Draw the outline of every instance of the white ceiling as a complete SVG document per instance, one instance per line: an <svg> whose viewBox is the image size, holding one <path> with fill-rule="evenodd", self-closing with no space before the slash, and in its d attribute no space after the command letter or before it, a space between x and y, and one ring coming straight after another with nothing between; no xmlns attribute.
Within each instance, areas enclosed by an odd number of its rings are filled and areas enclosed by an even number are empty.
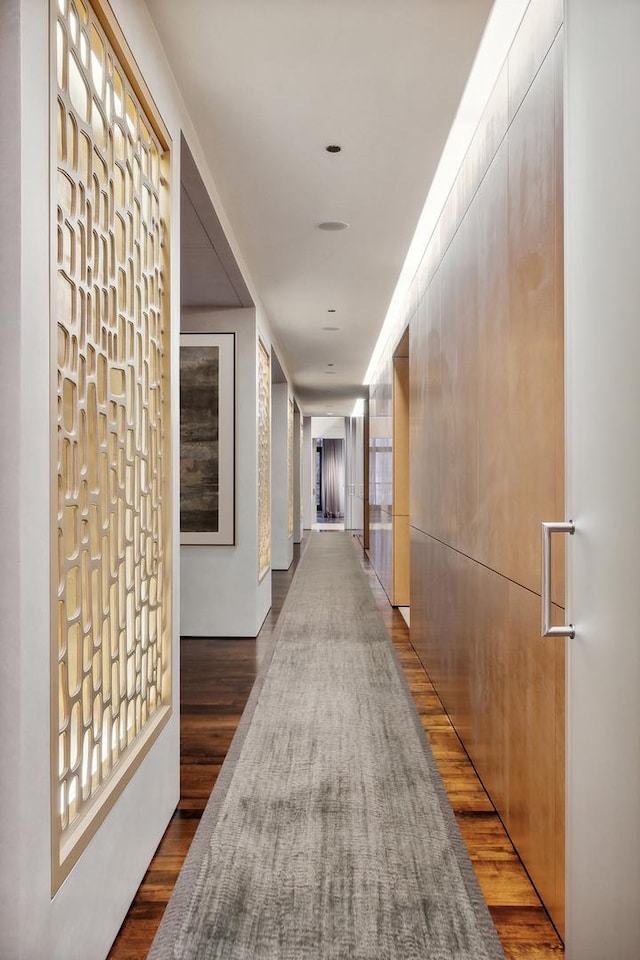
<svg viewBox="0 0 640 960"><path fill-rule="evenodd" d="M486 23L493 0L146 0L212 171L219 194L250 273L249 284L267 312L305 414L351 413L407 250ZM345 220L351 227L343 232L323 232L316 225L323 220ZM199 210L189 190L191 236L197 245ZM206 287L184 292L188 303L207 297ZM328 143L343 146L340 154L326 153ZM203 249L189 256L208 263Z"/></svg>

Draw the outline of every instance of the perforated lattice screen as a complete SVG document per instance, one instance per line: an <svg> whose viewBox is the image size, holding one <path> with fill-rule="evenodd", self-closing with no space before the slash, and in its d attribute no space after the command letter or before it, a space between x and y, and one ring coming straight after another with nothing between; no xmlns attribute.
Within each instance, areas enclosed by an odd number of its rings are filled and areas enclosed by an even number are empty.
<svg viewBox="0 0 640 960"><path fill-rule="evenodd" d="M55 616L57 733L54 822L61 862L90 817L104 785L110 784L170 699L169 556L166 527L168 462L163 432L168 428L168 329L164 314L165 226L161 213L166 185L161 172L168 159L95 13L80 0L58 0L56 21L57 209L53 319L57 485L54 505L57 545L54 567Z"/></svg>

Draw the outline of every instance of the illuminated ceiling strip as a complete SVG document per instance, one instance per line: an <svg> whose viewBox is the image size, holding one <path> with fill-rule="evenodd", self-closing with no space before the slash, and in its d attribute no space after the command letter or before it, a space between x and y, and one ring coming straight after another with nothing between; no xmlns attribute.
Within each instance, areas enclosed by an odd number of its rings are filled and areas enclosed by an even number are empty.
<svg viewBox="0 0 640 960"><path fill-rule="evenodd" d="M386 346L401 318L400 311L445 204L499 74L530 0L496 0L490 15L453 123L400 274L363 382L366 386L371 382Z"/></svg>

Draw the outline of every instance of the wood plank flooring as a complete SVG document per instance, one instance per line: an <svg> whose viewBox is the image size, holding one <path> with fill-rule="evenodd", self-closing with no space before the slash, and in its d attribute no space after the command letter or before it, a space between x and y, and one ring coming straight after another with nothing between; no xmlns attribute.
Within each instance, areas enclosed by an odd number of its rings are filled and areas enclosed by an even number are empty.
<svg viewBox="0 0 640 960"><path fill-rule="evenodd" d="M181 646L181 800L151 863L110 952L108 960L143 960L146 956L251 691L256 673L281 609L301 554L296 546L291 569L272 573L273 605L258 639L184 639ZM357 549L382 616L389 630L435 756L480 883L504 947L507 960L552 960L563 953L563 948L477 776L452 727L411 643L407 626L398 611L391 608L365 553Z"/></svg>

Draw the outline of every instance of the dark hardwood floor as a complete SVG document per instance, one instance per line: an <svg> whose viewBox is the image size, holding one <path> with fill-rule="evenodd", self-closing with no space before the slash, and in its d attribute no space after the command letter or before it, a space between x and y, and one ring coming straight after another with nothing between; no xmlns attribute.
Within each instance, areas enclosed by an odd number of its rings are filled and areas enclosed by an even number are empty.
<svg viewBox="0 0 640 960"><path fill-rule="evenodd" d="M158 848L110 952L108 960L143 960L146 956L252 688L256 673L285 599L302 550L296 546L291 569L272 573L273 605L257 640L184 638L181 647L181 795L179 805ZM482 889L502 941L507 960L550 960L562 954L562 945L489 800L410 642L410 633L400 613L391 607L364 552L356 546L380 611L389 630L435 756Z"/></svg>

